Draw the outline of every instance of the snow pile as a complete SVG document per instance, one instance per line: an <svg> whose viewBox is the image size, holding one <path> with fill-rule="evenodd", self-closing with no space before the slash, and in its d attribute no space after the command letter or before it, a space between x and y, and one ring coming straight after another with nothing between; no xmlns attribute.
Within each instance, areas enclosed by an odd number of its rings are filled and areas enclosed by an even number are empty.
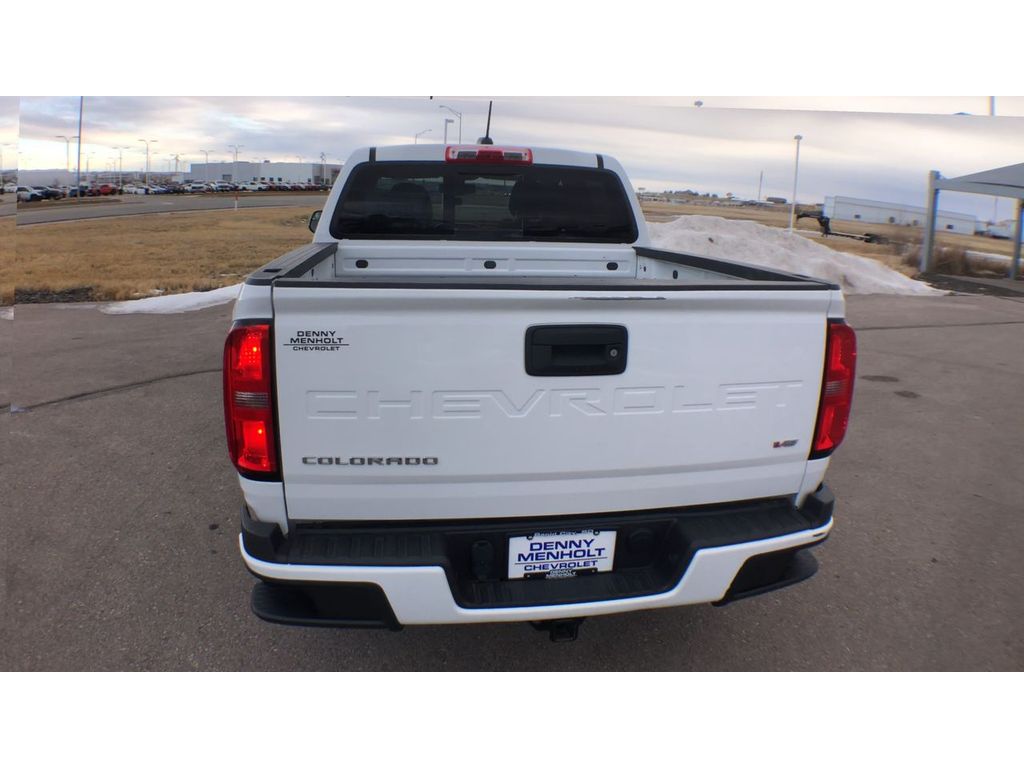
<svg viewBox="0 0 1024 768"><path fill-rule="evenodd" d="M100 307L100 311L109 314L149 313L154 314L172 314L197 310L234 301L237 297L242 284L238 284L209 291L159 296L135 300L110 303Z"/></svg>
<svg viewBox="0 0 1024 768"><path fill-rule="evenodd" d="M4 307L0 309L0 319L7 320L14 320L14 311L13 307Z"/></svg>
<svg viewBox="0 0 1024 768"><path fill-rule="evenodd" d="M833 250L797 234L791 236L787 230L766 226L750 221L725 219L711 216L695 215L681 217L669 222L648 224L654 246L668 250L687 252L691 254L734 261L811 276L838 284L847 294L880 294L941 295L945 293L895 271L872 259Z"/></svg>

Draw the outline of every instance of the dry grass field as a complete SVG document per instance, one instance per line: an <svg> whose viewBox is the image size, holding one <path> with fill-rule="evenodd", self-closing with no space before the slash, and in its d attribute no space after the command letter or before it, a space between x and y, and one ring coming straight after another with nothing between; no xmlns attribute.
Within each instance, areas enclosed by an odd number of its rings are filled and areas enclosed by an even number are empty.
<svg viewBox="0 0 1024 768"><path fill-rule="evenodd" d="M207 290L239 282L247 274L277 256L310 240L305 211L278 208L206 211L95 219L18 227L15 234L14 217L0 218L0 303L43 301L122 300L159 294ZM889 244L870 244L840 237L820 238L816 221L801 219L798 229L829 248L870 257L906 274L915 275L921 230L889 225L869 225L858 222L833 222L833 230L861 234L870 231L892 239ZM751 220L774 227L788 227L788 210L644 203L643 210L649 221L668 221L680 215L692 214ZM944 270L958 275L965 271L964 249L1010 254L1010 244L1006 241L939 233L940 259L946 259Z"/></svg>
<svg viewBox="0 0 1024 768"><path fill-rule="evenodd" d="M13 266L15 255L15 215L0 217L0 306L13 304L14 299Z"/></svg>
<svg viewBox="0 0 1024 768"><path fill-rule="evenodd" d="M152 295L211 289L239 282L248 273L275 257L311 240L307 224L308 212L291 208L191 212L94 219L19 227L16 236L16 254L12 260L0 261L0 285L15 285L18 302L63 299L91 300L121 300Z"/></svg>

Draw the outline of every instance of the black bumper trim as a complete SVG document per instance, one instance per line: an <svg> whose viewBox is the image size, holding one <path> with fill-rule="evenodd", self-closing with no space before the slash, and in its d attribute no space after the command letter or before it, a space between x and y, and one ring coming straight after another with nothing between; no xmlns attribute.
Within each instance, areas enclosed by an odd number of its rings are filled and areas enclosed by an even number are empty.
<svg viewBox="0 0 1024 768"><path fill-rule="evenodd" d="M294 565L373 566L442 566L457 605L471 609L500 608L582 603L639 597L665 592L677 585L698 550L768 539L818 528L830 521L835 498L824 485L797 509L790 496L749 502L558 518L449 520L424 522L293 523L288 537L268 532L264 525L252 520L243 507L242 534L245 551L266 562ZM614 571L581 575L574 578L507 580L508 537L540 532L593 528L618 531ZM725 600L739 599L751 590L740 583Z"/></svg>
<svg viewBox="0 0 1024 768"><path fill-rule="evenodd" d="M402 626L398 622L383 590L379 585L370 583L329 583L321 584L310 582L295 584L262 581L254 585L251 596L251 607L254 614L266 621L280 624L317 627L336 627L401 630Z"/></svg>
<svg viewBox="0 0 1024 768"><path fill-rule="evenodd" d="M825 536L811 544L790 549L764 553L749 558L740 569L725 596L712 605L723 606L744 599L761 595L805 581L815 575L818 570L818 562L809 549L825 542Z"/></svg>

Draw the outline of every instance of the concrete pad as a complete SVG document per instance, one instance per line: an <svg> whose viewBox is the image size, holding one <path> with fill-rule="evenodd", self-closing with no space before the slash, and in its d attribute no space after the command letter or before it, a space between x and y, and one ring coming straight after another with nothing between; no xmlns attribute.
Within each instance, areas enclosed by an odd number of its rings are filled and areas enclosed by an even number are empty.
<svg viewBox="0 0 1024 768"><path fill-rule="evenodd" d="M27 304L16 306L13 339L15 362L9 395L14 404L27 407L94 392L201 370L220 370L223 341L229 326L233 304L173 315L106 315L93 304Z"/></svg>

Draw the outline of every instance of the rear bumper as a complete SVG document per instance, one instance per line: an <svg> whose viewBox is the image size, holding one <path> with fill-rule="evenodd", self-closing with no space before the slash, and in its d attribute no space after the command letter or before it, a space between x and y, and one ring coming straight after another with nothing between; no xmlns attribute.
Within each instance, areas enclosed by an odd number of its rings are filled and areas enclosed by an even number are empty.
<svg viewBox="0 0 1024 768"><path fill-rule="evenodd" d="M762 500L738 505L639 511L634 513L525 521L453 521L424 524L295 526L286 540L276 526L255 522L244 509L240 551L248 569L263 581L253 591L253 612L266 620L289 624L399 628L406 624L465 623L562 619L709 602L721 604L793 584L814 574L817 565L807 549L823 541L832 527L833 494L823 486L798 509L783 499ZM502 548L509 535L548 530L596 528L619 530L614 573L582 575L573 579L513 581L502 578L508 551Z"/></svg>

